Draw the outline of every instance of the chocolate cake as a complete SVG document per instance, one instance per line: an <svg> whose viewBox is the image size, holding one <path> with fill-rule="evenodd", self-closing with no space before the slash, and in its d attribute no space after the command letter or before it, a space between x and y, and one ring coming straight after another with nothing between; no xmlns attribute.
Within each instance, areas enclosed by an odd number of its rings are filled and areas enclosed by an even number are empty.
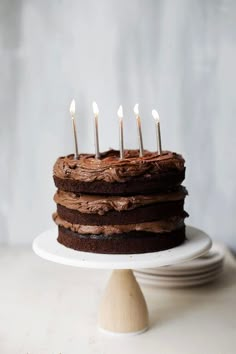
<svg viewBox="0 0 236 354"><path fill-rule="evenodd" d="M58 189L54 197L58 210L53 214L53 218L58 227L58 242L65 246L76 250L99 253L127 254L151 252L172 248L185 241L185 227L184 220L187 214L184 210L184 200L187 194L186 189L181 184L185 177L185 171L184 160L181 155L166 150L160 155L145 150L143 157L139 157L139 150L126 150L124 159L119 159L119 151L110 150L101 154L100 159L96 159L93 154L81 154L78 160L74 159L74 155L58 158L54 166L54 182Z"/></svg>

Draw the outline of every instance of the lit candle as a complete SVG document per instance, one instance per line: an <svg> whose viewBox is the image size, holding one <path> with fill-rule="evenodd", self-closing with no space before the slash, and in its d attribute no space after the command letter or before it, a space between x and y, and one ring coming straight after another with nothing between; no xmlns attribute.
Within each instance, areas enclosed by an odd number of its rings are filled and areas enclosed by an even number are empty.
<svg viewBox="0 0 236 354"><path fill-rule="evenodd" d="M139 107L138 109L139 105L137 103L134 107L134 112L136 117L138 133L139 141L139 156L142 157L143 157L143 142L142 135L141 124L141 120L139 114Z"/></svg>
<svg viewBox="0 0 236 354"><path fill-rule="evenodd" d="M74 136L75 150L74 158L77 159L79 158L78 148L77 135L76 129L75 116L75 100L73 99L70 106L70 112L72 120L72 124Z"/></svg>
<svg viewBox="0 0 236 354"><path fill-rule="evenodd" d="M124 157L124 147L123 130L123 109L121 104L120 106L117 113L119 118L119 136L120 152L120 159L123 159Z"/></svg>
<svg viewBox="0 0 236 354"><path fill-rule="evenodd" d="M157 150L159 154L162 154L162 149L161 138L160 121L159 115L157 111L153 109L152 111L152 115L155 121L156 131L157 146Z"/></svg>
<svg viewBox="0 0 236 354"><path fill-rule="evenodd" d="M94 136L95 152L95 156L98 160L100 157L99 147L99 143L98 126L98 118L99 110L97 105L96 102L93 102L93 106L94 120Z"/></svg>

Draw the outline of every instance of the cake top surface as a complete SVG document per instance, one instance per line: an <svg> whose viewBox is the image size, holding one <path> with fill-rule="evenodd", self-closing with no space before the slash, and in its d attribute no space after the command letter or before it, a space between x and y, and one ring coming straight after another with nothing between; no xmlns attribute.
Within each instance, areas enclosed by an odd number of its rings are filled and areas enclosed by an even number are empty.
<svg viewBox="0 0 236 354"><path fill-rule="evenodd" d="M166 172L175 171L181 171L185 169L184 165L185 161L181 155L174 152L165 151L160 155L156 152L152 152L145 150L143 157L139 157L139 150L125 150L123 159L120 159L119 155L119 151L111 149L102 153L100 159L95 158L94 154L80 154L79 159L74 159L74 154L58 158L53 169L54 176L65 179L72 179L84 182L102 181L109 182L124 182L128 181L134 177L158 175Z"/></svg>

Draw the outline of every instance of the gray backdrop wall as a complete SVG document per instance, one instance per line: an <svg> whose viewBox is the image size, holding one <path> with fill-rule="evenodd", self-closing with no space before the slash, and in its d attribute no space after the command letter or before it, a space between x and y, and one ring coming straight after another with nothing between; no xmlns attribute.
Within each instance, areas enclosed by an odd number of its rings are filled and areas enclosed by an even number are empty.
<svg viewBox="0 0 236 354"><path fill-rule="evenodd" d="M52 226L51 215L55 208L52 198L55 188L52 181L52 167L56 157L73 151L71 124L68 109L71 99L75 97L77 104L77 119L80 152L93 151L92 101L96 100L100 109L100 129L101 149L118 146L118 125L116 112L119 104L123 104L125 116L125 142L127 147L137 147L136 127L132 110L135 103L139 101L142 120L145 148L155 149L154 125L150 110L155 107L160 113L164 148L182 153L186 159L187 169L186 185L189 191L187 209L190 215L188 222L206 230L213 238L225 241L236 249L235 228L236 190L235 141L236 119L235 87L236 77L236 49L235 40L236 2L232 0L198 1L181 0L177 1L137 0L64 1L2 0L0 4L0 119L1 123L0 140L1 191L0 206L0 241L8 243L28 243L41 231Z"/></svg>

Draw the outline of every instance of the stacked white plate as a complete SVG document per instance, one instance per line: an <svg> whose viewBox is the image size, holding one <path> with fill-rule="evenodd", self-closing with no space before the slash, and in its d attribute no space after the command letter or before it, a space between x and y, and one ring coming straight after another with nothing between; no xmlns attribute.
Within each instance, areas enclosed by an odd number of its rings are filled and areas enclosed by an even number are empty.
<svg viewBox="0 0 236 354"><path fill-rule="evenodd" d="M224 248L217 244L213 244L211 250L205 255L190 261L175 265L156 268L141 269L135 270L135 275L137 279L141 284L169 288L180 288L196 286L205 284L210 282L218 278L223 269L224 257Z"/></svg>

